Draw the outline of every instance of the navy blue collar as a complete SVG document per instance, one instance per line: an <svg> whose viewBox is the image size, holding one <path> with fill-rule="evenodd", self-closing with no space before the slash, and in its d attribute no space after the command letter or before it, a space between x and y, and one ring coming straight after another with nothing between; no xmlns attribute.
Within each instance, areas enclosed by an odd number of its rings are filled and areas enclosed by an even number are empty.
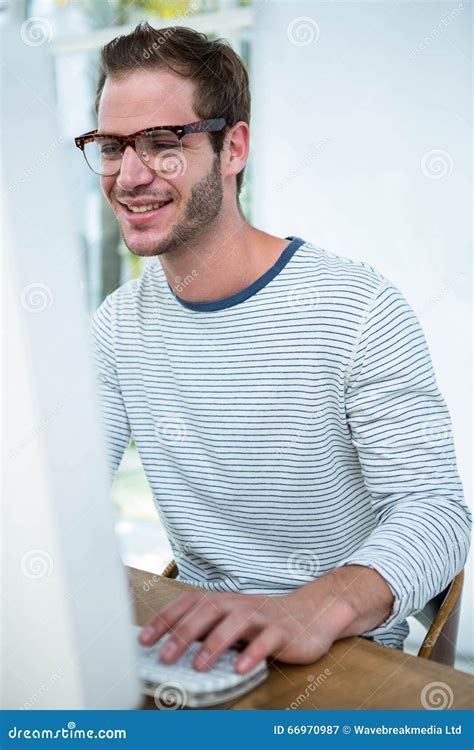
<svg viewBox="0 0 474 750"><path fill-rule="evenodd" d="M170 290L177 301L186 308L190 310L204 312L210 312L225 309L237 305L251 297L271 282L288 263L291 259L296 251L306 241L297 237L286 237L290 242L281 254L273 266L269 269L259 278L243 290L235 294L218 301L197 303L193 303L183 300L174 292L168 283Z"/></svg>

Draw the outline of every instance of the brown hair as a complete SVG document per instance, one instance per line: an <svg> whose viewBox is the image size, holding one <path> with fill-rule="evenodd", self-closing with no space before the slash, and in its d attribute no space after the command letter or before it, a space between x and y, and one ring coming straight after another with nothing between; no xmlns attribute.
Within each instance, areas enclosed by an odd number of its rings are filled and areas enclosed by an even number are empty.
<svg viewBox="0 0 474 750"><path fill-rule="evenodd" d="M240 121L250 123L250 102L249 79L243 61L224 39L210 41L206 35L185 27L177 26L155 29L147 22L142 22L129 34L117 37L102 48L95 104L96 113L98 112L100 99L107 76L112 77L141 68L147 70L168 67L175 73L184 77L191 77L195 83L193 106L200 120L224 117L229 127ZM227 128L219 132L208 133L213 150L217 154L221 153ZM244 168L236 177L238 196L241 190Z"/></svg>

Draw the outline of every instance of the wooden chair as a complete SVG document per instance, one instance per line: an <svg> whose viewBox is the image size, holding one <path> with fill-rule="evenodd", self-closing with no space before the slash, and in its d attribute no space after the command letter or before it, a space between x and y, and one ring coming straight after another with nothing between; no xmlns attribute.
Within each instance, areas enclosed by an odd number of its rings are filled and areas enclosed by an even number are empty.
<svg viewBox="0 0 474 750"><path fill-rule="evenodd" d="M170 561L170 562L165 568L162 573L162 577L171 578L175 579L178 573L178 569L175 561L174 559Z"/></svg>
<svg viewBox="0 0 474 750"><path fill-rule="evenodd" d="M418 653L419 657L429 659L450 666L454 666L456 651L456 646L460 614L464 571L461 571L444 591L428 602L424 608L414 616L422 625L429 628Z"/></svg>
<svg viewBox="0 0 474 750"><path fill-rule="evenodd" d="M464 573L462 570L452 581L446 589L428 602L422 610L413 616L427 629L427 633L419 650L418 657L435 661L450 666L454 666L456 651L456 646L459 621ZM169 578L176 578L178 571L176 563L173 559L163 571L162 576Z"/></svg>

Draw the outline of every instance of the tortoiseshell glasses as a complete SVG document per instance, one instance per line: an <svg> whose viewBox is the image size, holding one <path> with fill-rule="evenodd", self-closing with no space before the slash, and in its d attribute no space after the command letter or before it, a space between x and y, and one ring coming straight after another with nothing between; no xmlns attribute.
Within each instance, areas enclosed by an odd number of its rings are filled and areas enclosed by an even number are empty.
<svg viewBox="0 0 474 750"><path fill-rule="evenodd" d="M178 126L160 126L148 128L127 136L101 133L97 130L91 131L75 138L75 144L83 153L86 161L91 170L100 176L112 176L120 171L124 151L128 144L132 146L143 163L147 166L168 177L176 176L176 172L183 174L183 167L184 159L181 140L186 135L191 133L214 132L221 131L226 125L226 120L222 118L215 118Z"/></svg>

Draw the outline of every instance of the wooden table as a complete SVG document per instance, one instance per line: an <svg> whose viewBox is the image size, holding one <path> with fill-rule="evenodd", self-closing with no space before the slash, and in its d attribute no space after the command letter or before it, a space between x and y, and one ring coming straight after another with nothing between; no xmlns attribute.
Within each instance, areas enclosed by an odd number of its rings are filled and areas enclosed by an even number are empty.
<svg viewBox="0 0 474 750"><path fill-rule="evenodd" d="M223 708L242 709L284 709L288 707L305 710L317 709L423 709L422 691L428 696L432 693L434 701L445 695L451 709L471 709L473 705L474 677L446 666L373 643L362 638L352 637L335 643L326 655L311 665L290 665L275 661L269 665L269 679L250 693ZM130 568L137 624L142 625L183 592L193 587L160 576ZM142 706L147 709L157 708L151 698ZM431 683L444 683L438 688L430 688Z"/></svg>

